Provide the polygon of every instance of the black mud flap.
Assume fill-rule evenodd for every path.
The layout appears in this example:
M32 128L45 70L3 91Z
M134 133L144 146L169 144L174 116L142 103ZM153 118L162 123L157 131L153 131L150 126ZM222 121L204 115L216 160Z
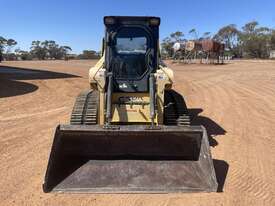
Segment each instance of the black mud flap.
M99 126L89 126L61 125L57 127L47 169L43 186L44 192L114 193L159 193L182 192L213 192L217 191L217 183L209 146L207 134L205 128L198 126L187 127L167 126L163 126L157 129L149 129L144 126L120 126L119 128L105 129Z

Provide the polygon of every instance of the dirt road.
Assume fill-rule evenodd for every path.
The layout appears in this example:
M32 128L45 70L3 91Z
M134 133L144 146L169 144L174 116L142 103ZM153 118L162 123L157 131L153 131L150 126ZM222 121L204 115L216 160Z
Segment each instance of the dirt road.
M194 124L202 124L207 128L210 138L211 150L219 183L219 193L169 194L156 195L142 194L115 194L111 195L75 194L43 194L41 186L43 180L55 126L59 123L67 123L76 95L82 90L88 88L87 77L89 67L93 65L95 61L47 61L45 62L5 62L0 65L0 195L0 205L50 205L148 205L152 206L169 205L260 205L275 205L275 137L275 61L237 61L223 66L203 65L186 65L170 64L175 72L175 89L185 95L185 99L194 117Z

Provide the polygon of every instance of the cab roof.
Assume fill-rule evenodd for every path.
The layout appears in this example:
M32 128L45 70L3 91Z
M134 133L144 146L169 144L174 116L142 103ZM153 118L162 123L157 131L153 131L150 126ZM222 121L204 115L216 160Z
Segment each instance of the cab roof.
M105 16L104 19L104 24L107 26L111 24L111 25L118 24L141 24L155 26L159 26L160 24L160 17L152 16Z

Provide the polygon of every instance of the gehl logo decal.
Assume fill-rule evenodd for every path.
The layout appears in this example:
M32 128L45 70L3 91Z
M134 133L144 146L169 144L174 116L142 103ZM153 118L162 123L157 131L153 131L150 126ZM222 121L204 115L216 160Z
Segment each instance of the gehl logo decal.
M119 88L122 89L128 88L126 84L124 82L123 84L119 84Z
M140 103L144 102L142 97L137 97L123 96L124 97L119 97L119 103L124 104L128 104L126 103L131 104Z

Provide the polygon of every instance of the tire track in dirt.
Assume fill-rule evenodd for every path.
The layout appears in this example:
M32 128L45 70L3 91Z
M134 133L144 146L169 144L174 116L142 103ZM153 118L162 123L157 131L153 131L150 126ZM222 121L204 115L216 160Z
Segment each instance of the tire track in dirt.
M0 123L5 121L17 120L18 119L27 118L37 116L47 115L49 114L58 112L63 111L69 108L67 107L62 107L54 109L38 112L30 114L19 114L15 116L9 117L1 117L0 115Z
M76 194L72 195L44 194L41 189L53 135L54 128L58 122L66 121L75 97L79 91L89 87L86 82L87 70L91 65L81 62L70 61L65 63L61 62L14 62L18 65L27 64L35 68L42 64L49 70L76 74L85 78L73 79L31 80L31 83L39 85L39 90L27 95L1 99L0 109L4 109L1 116L8 119L11 114L10 119L0 123L0 127L3 131L0 135L0 147L6 156L0 155L0 205L134 205L208 205L274 205L274 150L274 129L275 119L274 104L275 100L274 93L275 89L274 82L275 72L274 67L275 63L253 63L238 61L224 66L202 65L174 65L176 89L186 97L187 105L192 108L200 108L205 109L201 115L210 119L226 130L226 134L213 136L218 142L217 147L211 147L213 158L227 162L229 166L227 174L218 174L226 179L222 193L174 194L152 195L141 194L111 195ZM58 110L43 115L44 119L35 114L48 110ZM64 110L57 111L63 106ZM15 115L24 115L19 118ZM3 144L8 139L7 145ZM77 67L83 67L83 71Z
M249 96L247 100L256 95L263 94L264 90L258 91L250 90L239 85L235 83L235 88L240 88L237 90L231 90L230 85L235 82L229 79L223 84L219 84L224 81L216 81L215 83L203 80L196 83L196 90L200 91L204 91L202 94L202 99L207 101L207 97L212 99L212 103L218 101L218 104L216 104L215 110L222 108L224 111L228 107L233 108L232 113L235 113L234 109L238 108L237 105L233 107L228 106L228 103L233 102L229 100L237 99L243 95ZM236 167L230 168L232 175L231 183L238 188L240 188L242 192L247 192L251 196L255 196L258 198L263 200L265 205L270 205L274 201L273 197L272 188L266 183L261 179L253 176L249 176L245 170L240 172L240 168L242 168L242 165L237 165ZM250 106L250 102L246 102L246 107L244 111L246 111L252 116L258 115L259 116L263 116L263 114L258 112L257 108L255 108L253 104ZM243 115L236 115L236 118L240 118L240 122L247 122L247 118L243 118ZM239 101L234 103L240 106L244 106L243 102ZM266 104L268 100L264 99L261 103ZM216 94L223 97L221 100ZM246 129L242 134L247 134ZM222 116L224 112L219 111ZM246 125L247 130L250 125ZM268 96L267 96L267 98L273 98Z
M234 168L231 167L232 179L230 179L231 184L238 188L243 192L251 196L254 196L262 200L265 205L272 205L274 200L274 196L273 191L270 185L266 183L263 179L259 178L260 177L250 175L250 169L244 169L244 165L242 165L238 162L234 162ZM256 106L248 100L252 99L249 95L253 97L255 92L255 91L242 87L235 86L234 88L239 88L237 91L237 89L232 93L236 96L243 96L244 94L249 97L239 101L239 108L240 108L252 117L258 116L260 117L265 114L259 112ZM241 137L244 143L242 144L247 144L247 136L249 136L251 126L253 126L253 119L250 123L248 120L247 115L239 115L240 120L243 124L242 125L243 131ZM261 146L264 140L257 138L256 141L261 141ZM265 150L264 146L261 150ZM233 146L237 144L232 144ZM261 103L263 104L264 100Z
M245 197L247 198L251 198L255 197L263 201L264 205L274 205L274 191L272 187L261 179L257 177L248 174L248 170L246 170L242 169L243 165L238 164L240 163L235 163L237 169L231 171L231 177L230 181L231 181L233 185L237 187L243 195L247 195L251 197ZM252 182L252 184L247 184L247 182ZM241 177L245 177L245 179L243 178Z

